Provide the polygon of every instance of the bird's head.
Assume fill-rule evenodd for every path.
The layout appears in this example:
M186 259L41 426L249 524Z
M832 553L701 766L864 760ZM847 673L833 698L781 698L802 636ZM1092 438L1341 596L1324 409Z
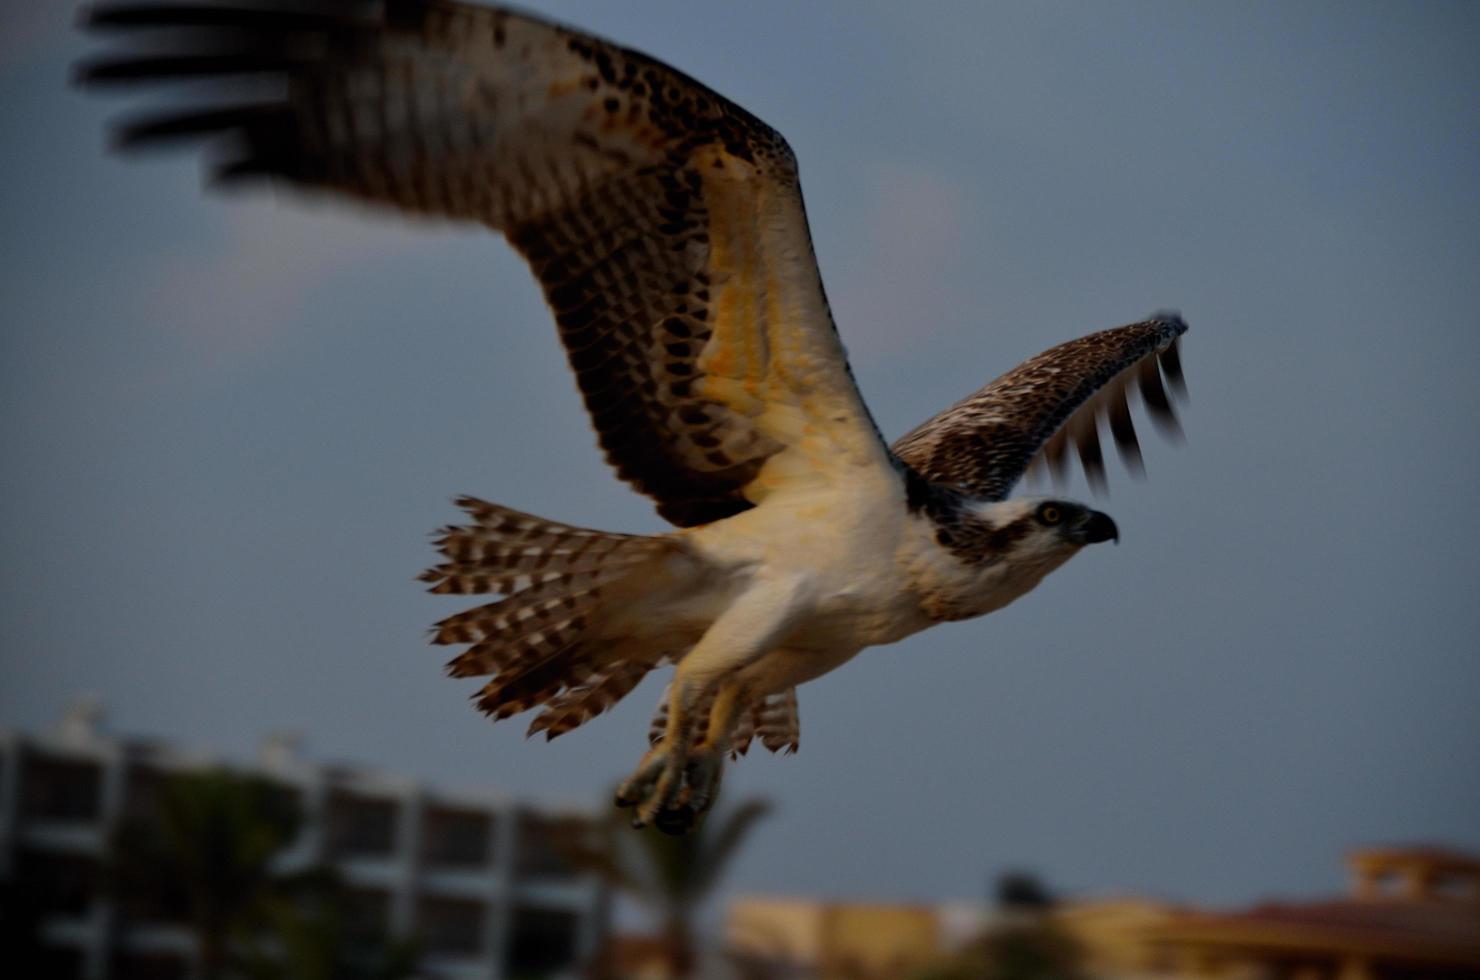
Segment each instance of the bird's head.
M1029 497L979 504L975 508L975 516L990 525L991 530L985 535L987 548L1008 563L1022 567L1039 567L1045 573L1066 561L1086 545L1111 540L1118 541L1118 528L1109 516L1080 503L1054 498Z
M936 603L929 614L942 619L970 618L999 609L1034 589L1044 578L1088 544L1118 539L1117 527L1108 516L1079 503L1053 498L1017 498L1005 501L962 500L953 514L942 521L935 540L951 551L957 560L978 573L964 592Z

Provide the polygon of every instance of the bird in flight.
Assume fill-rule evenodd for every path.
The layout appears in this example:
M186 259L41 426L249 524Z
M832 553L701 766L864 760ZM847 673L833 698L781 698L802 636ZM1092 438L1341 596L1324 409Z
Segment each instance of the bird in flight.
M648 537L574 527L467 496L457 501L467 518L438 534L439 563L422 576L434 593L499 597L436 623L433 642L464 647L447 666L454 678L487 678L474 699L494 720L538 708L529 730L553 738L608 710L657 666L677 664L641 761L616 792L637 823L683 833L713 804L726 762L757 739L774 752L798 747L797 685L835 669L869 646L892 643L938 623L985 615L1021 597L1085 546L1119 537L1109 516L1069 499L1008 496L1031 465L1062 473L1072 446L1092 485L1103 483L1102 421L1133 470L1141 461L1127 395L1135 392L1154 421L1176 426L1167 389L1181 390L1178 342L1187 325L1171 312L1073 340L1028 360L888 445L857 390L818 275L792 150L774 129L685 74L642 54L518 11L442 0L210 0L192 4L117 3L90 8L84 26L120 39L119 48L78 66L81 83L102 89L189 82L210 101L173 102L117 125L116 145L129 150L194 140L206 144L211 181L228 186L264 179L420 215L485 225L507 237L540 282L606 460L677 529Z

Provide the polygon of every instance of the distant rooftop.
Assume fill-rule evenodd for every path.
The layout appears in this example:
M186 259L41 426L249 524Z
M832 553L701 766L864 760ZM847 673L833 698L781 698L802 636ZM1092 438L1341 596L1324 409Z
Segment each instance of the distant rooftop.
M1355 848L1346 857L1352 873L1351 895L1347 898L1300 902L1267 902L1234 912L1188 912L1151 927L1149 938L1193 954L1194 960L1255 955L1263 957L1321 956L1370 964L1355 976L1380 976L1382 963L1455 971L1454 976L1480 976L1480 855L1431 844L1395 845Z
M1346 857L1351 874L1351 892L1356 899L1370 900L1399 897L1416 901L1455 900L1480 903L1480 855L1433 844L1393 845L1354 848Z

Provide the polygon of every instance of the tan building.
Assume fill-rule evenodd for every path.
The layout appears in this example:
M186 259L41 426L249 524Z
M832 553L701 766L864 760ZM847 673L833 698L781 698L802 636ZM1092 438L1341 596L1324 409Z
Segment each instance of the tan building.
M1186 913L1140 930L1162 975L1257 980L1455 980L1480 978L1480 857L1435 847L1390 847L1357 850L1347 857L1353 880L1349 897L1321 901L1264 903L1242 911Z
M1139 898L1066 901L1055 908L1049 920L1078 944L1087 976L1110 980L1480 980L1480 857L1433 846L1358 849L1347 856L1353 879L1348 897L1300 902L1270 902L1235 911L1196 910ZM731 904L725 935L729 949L768 967L763 976L828 980L895 980L948 955L1009 918L978 905L888 905L792 899L747 898Z
M726 942L730 950L772 965L768 975L814 977L824 980L892 980L930 963L942 947L938 910L932 906L820 901L803 899L739 898L730 907L726 924Z
M1084 954L1084 962L1094 977L1118 980L1136 980L1166 976L1157 972L1160 966L1158 950L1146 941L1147 932L1172 920L1181 913L1177 906L1142 898L1131 897L1072 901L1063 904L1054 913L1054 922L1078 943Z

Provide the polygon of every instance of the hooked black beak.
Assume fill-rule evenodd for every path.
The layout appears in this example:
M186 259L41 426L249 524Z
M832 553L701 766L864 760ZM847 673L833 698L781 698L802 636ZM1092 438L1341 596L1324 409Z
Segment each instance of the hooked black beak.
M1118 544L1118 528L1112 519L1107 515L1098 511L1090 511L1086 519L1075 531L1076 535L1085 544L1099 543L1108 540L1113 540Z

